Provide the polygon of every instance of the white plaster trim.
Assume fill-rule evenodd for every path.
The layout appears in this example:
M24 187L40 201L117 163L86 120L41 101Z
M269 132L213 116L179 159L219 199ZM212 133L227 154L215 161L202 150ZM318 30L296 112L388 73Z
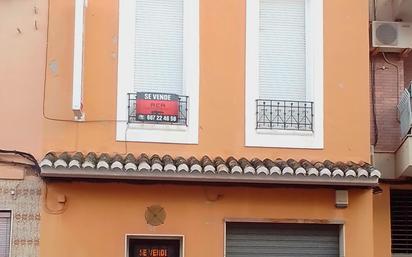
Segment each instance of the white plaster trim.
M275 166L273 166L270 170L270 175L276 174L278 175L282 175L282 173L279 167Z
M231 173L234 174L238 173L241 174L242 172L242 168L239 166L235 166L231 168Z
M208 173L215 173L216 169L213 165L206 165L204 168L204 172L206 173L210 172Z
M254 175L256 173L255 168L252 167L252 166L248 166L243 169L244 174L252 174Z
M51 167L53 166L53 162L45 158L45 159L42 160L39 165L41 166L39 167L44 167L48 166L46 167Z
M225 164L221 164L217 166L217 169L218 173L229 173L229 169Z
M301 175L305 176L307 173L305 169L301 167L299 167L295 170L295 174L297 175Z
M340 226L339 237L339 256L341 257L345 257L346 252L345 248L346 249L345 232L345 224L341 224Z
M158 163L154 163L153 165L152 163L151 170L152 171L156 171L161 172L163 170L163 166L162 165Z
M97 164L96 168L99 169L103 169L107 170L111 167L110 166L106 161L99 161Z
M345 173L345 176L348 177L356 177L357 175L355 171L350 169L351 170L347 170Z
M307 173L308 176L318 176L319 174L318 170L314 168L310 168L308 172Z
M357 169L358 177L363 177L361 176L365 177L368 177L369 175L369 174L365 169L359 168Z
M246 101L245 106L245 145L256 147L276 147L303 148L322 149L324 146L323 109L323 22L323 0L306 0L306 41L307 45L306 54L307 65L306 70L307 85L308 91L308 100L314 101L314 128L313 132L298 132L300 131L287 132L279 130L274 130L269 133L261 132L256 130L256 101L259 97L258 95L259 67L258 63L259 49L259 0L246 0L246 52L245 97Z
M170 172L176 172L177 169L175 165L171 164L166 164L164 168L165 171Z
M337 169L333 171L332 176L335 177L337 176L344 177L344 172L342 170L338 169Z
M282 175L287 175L287 174L291 175L295 175L293 174L294 172L292 168L287 166L288 167L283 168L282 173Z
M324 176L331 177L331 173L332 174L330 170L326 168L322 169L320 172L320 176Z
M74 159L70 161L69 164L69 168L75 167L77 168L81 168L81 165L79 161Z
M126 171L132 170L135 171L137 170L137 166L133 163L127 163L124 167Z
M373 170L370 175L370 177L375 177L380 178L381 176L381 172L378 170Z
M75 11L74 34L74 38L73 61L73 82L72 86L73 90L72 95L72 109L75 115L75 119L80 120L83 118L82 105L83 99L83 70L84 48L84 35L85 13L84 15L85 7L85 0L75 0Z
M269 171L265 166L261 166L257 168L256 171L256 172L259 176L260 174L269 175Z
M160 143L198 144L199 104L199 0L184 0L184 39L183 84L184 94L189 96L188 101L188 126L167 125L137 124L127 125L128 114L127 107L128 103L127 94L134 92L133 85L133 79L134 75L133 66L135 38L135 1L131 0L119 1L119 32L118 61L117 108L117 113L116 140L121 141L155 142Z
M116 169L123 170L123 164L121 162L117 161L116 161L112 163L110 167L112 169Z
M59 159L54 162L54 167L57 168L61 167L65 168L69 165L66 163L67 162L61 159Z
M202 167L198 164L193 164L192 166L191 164L190 171L191 172L197 172L201 173L202 171Z
M177 168L178 172L188 172L189 170L189 168L187 164L183 163L184 164L180 164Z

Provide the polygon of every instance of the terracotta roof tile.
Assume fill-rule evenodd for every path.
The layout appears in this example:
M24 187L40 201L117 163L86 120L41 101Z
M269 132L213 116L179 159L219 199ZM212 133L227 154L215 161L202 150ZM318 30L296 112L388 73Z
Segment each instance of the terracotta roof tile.
M104 178L117 178L134 179L141 179L186 181L205 180L211 182L215 181L219 182L232 181L250 183L276 183L305 184L305 180L308 184L317 184L316 180L321 184L363 185L363 182L369 186L377 183L381 175L379 171L369 164L364 162L355 163L351 161L345 162L333 162L329 160L312 162L304 159L300 160L290 159L286 160L280 159L271 159L267 158L262 161L258 158L248 159L243 157L238 159L232 156L225 159L219 156L214 158L205 155L200 160L193 156L189 158L153 155L149 156L143 153L136 156L130 153L125 156L117 154L111 155L107 153L97 154L91 151L85 155L80 152L72 154L65 152L58 154L50 151L40 163L43 177L79 177L86 178L93 175L93 178L99 178L99 173Z

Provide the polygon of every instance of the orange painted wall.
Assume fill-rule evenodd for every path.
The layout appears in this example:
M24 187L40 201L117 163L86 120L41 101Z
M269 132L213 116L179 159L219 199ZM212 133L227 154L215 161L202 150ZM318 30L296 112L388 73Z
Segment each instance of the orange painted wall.
M44 73L44 69L46 61L46 45L47 17L48 13L47 0L35 0L33 1L0 1L0 106L1 127L0 140L0 148L5 149L15 149L32 153L41 159L43 138L42 103L43 95Z
M324 79L325 105L324 109L325 149L319 150L244 147L244 114L245 0L200 0L200 120L198 145L183 145L115 142L116 87L118 19L118 1L108 0L89 0L86 17L84 82L85 88L85 104L86 120L113 120L104 122L90 122L80 123L44 120L45 136L43 153L51 150L64 151L128 152L140 153L177 154L187 157L193 155L227 156L301 158L313 160L369 160L369 116L368 71L368 0L346 0L324 1L324 54L325 62ZM72 114L70 109L73 19L73 2L64 0L51 0L47 79L46 84L46 113L49 118L72 119Z
M345 223L345 240L346 256L355 257L373 257L372 190L351 190L349 196L349 206L346 210L334 208L335 200L334 190L326 189L267 189L234 187L151 185L69 183L49 184L48 205L50 209L57 210L56 196L64 194L67 198L67 210L61 215L50 215L43 211L41 222L41 240L48 243L41 245L40 253L42 257L72 257L102 257L125 256L125 234L177 234L185 236L185 257L195 257L223 256L224 234L224 219L323 219L341 221ZM167 212L165 224L157 227L147 225L144 216L145 209L152 204L160 204ZM215 202L218 193L222 197Z
M391 256L391 235L390 212L390 186L385 184L381 184L380 187L383 191L379 194L373 195L373 209L374 231L374 247L375 257L386 257Z

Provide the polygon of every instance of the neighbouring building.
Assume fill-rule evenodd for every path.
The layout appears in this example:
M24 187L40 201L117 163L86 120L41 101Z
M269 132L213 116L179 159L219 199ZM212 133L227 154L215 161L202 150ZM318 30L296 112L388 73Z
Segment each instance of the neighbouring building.
M40 167L32 168L33 163L28 162L27 166L6 165L7 162L11 160L15 161L22 158L17 158L12 154L6 154L2 153L0 160L0 172L1 176L0 185L0 256L11 257L27 256L28 257L37 257L39 252L39 235L41 196L42 181L39 176Z
M46 61L47 1L43 0L35 0L31 1L0 1L0 114L1 118L0 127L0 257L38 257L40 246L41 192L44 185L39 175L40 171L35 159L42 159L42 133L42 87L44 80L44 69ZM11 149L14 151L3 151L3 149Z
M371 80L371 134L372 156L373 163L382 173L379 192L374 197L374 215L375 257L398 256L410 256L412 252L412 219L409 213L412 207L411 160L412 155L410 151L411 106L412 72L412 1L406 1L398 0L394 1L379 0L370 2L371 38Z

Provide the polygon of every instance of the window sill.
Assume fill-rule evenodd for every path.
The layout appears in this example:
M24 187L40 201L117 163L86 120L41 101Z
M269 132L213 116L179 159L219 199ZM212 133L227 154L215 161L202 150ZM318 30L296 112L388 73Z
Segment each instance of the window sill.
M280 130L266 131L255 130L247 131L245 141L245 146L250 147L268 147L291 148L320 149L323 149L323 134L310 131L284 131Z
M162 143L185 144L198 144L198 131L197 127L192 126L186 127L186 126L163 124L128 124L125 122L117 122L116 139L118 141L143 142Z
M179 131L187 131L188 129L188 127L184 125L163 124L157 124L139 123L131 123L133 124L128 124L128 129L150 130L153 131L153 130L168 131L172 130Z
M256 134L269 135L285 135L304 136L313 136L315 132L311 131L305 131L291 130L287 130L269 129L256 129Z

